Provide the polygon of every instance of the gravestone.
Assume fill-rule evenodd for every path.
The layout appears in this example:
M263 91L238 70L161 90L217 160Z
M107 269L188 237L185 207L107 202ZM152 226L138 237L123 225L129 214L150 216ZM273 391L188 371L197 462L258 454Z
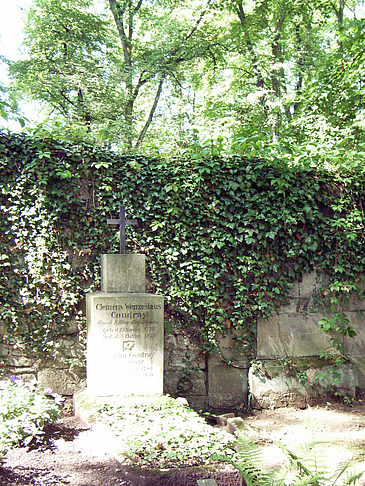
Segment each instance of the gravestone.
M102 291L87 294L87 390L93 396L142 395L163 394L163 352L164 346L163 335L164 301L163 297L145 292L145 256L138 254L125 254L125 226L135 222L125 219L125 209L121 207L119 220L108 220L108 224L119 224L121 236L120 254L104 254L101 259L102 267Z

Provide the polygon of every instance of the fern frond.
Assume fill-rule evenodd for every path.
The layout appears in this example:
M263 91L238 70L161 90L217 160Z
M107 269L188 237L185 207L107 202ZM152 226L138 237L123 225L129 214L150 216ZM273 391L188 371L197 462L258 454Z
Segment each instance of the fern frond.
M355 473L357 472L351 473L349 473L346 479L346 483L345 483L347 486L356 485L359 480L365 475L365 471L361 471L363 472Z
M338 480L353 464L353 460L350 460L343 463L340 463L337 467L334 474L331 479L333 479L333 481L331 484L331 486L335 486Z
M237 469L246 483L247 486L273 486L274 482L273 477L274 472L267 472L262 469L263 460L261 448L250 439L249 438L240 436L238 440L238 445L237 460L235 461L226 456L214 456L213 459L227 462Z
M307 477L299 479L294 483L291 483L291 486L316 486L321 484L320 481L321 480L319 476L317 475L312 475L309 477Z
M277 445L287 454L292 464L300 473L305 475L309 477L309 476L313 476L312 475L311 471L307 468L303 461L299 456L282 444L278 443Z
M230 458L226 456L214 456L211 458L215 460L224 461L230 463L240 474L244 480L247 486L273 486L273 479L271 473L267 473L263 471L259 468L247 463L238 463L234 461Z

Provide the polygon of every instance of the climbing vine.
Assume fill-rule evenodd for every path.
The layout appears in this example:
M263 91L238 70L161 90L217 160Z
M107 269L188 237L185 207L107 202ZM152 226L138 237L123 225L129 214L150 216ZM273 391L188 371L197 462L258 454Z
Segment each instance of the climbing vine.
M45 356L57 350L57 337L64 333L72 321L83 327L85 293L99 288L99 254L118 251L117 232L105 223L108 218L115 217L122 200L129 216L138 220L138 226L128 228L127 251L146 253L149 274L150 290L166 295L166 320L171 326L184 328L199 339L205 351L215 348L217 334L243 330L238 343L249 356L254 354L256 320L270 316L284 302L294 281L315 268L328 276L329 289L342 296L344 289L356 290L365 269L364 218L365 172L363 168L333 172L322 169L297 166L291 167L284 163L237 157L227 158L166 159L113 153L88 144L73 145L53 140L2 133L0 137L0 263L0 317L5 327L3 340L15 348Z

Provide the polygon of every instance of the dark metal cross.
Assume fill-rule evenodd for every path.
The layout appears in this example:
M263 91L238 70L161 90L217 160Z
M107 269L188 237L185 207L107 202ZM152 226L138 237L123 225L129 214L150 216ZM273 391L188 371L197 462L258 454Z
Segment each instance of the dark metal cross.
M126 219L125 214L125 207L121 205L120 208L120 215L119 219L109 219L107 220L107 224L114 225L119 225L120 231L120 254L125 253L125 233L126 225L134 225L138 222L135 220L130 220Z

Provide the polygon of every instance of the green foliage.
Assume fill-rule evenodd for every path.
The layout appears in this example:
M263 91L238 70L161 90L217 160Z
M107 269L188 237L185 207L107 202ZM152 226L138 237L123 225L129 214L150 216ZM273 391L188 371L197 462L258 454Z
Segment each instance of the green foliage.
M116 435L123 438L124 449L120 451L120 455L126 457L133 463L140 466L157 469L196 466L212 462L211 455L220 454L233 448L235 441L234 437L225 432L208 425L205 420L190 408L177 404L175 400L168 397L162 397L148 404L140 404L135 401L121 405L106 405L97 412L99 420L111 426Z
M192 1L187 2L158 0L153 2L138 0L123 1L109 0L104 5L88 0L34 0L28 15L26 44L28 57L11 64L11 72L16 82L16 91L23 96L27 95L45 103L51 113L57 113L87 138L91 135L107 144L117 143L125 149L139 148L148 130L156 111L163 90L168 83L170 89L184 78L184 70L179 67L205 56L214 34L204 28L205 35L201 35L206 9L205 3Z
M28 15L24 58L14 62L8 61L12 78L12 96L28 96L41 102L47 116L61 116L69 133L75 131L87 140L91 137L107 145L116 144L126 150L147 150L181 153L217 154L223 148L239 155L251 156L261 143L291 159L332 166L361 164L364 157L364 47L362 1L273 0L244 2L240 0L153 0L110 0L102 2L87 0L34 0ZM0 101L0 117L6 108Z
M239 471L247 486L272 486L274 483L274 472L266 472L263 468L262 449L250 439L244 436L240 435L237 442L236 449L238 450L233 459L225 455L221 456L214 456L214 460L224 461L228 462Z
M216 456L215 459L228 462L238 470L248 486L340 486L360 484L359 482L365 472L357 472L353 468L356 464L356 460L351 460L336 466L332 464L330 466L326 465L321 457L321 450L317 448L319 444L314 442L303 445L300 453L293 452L283 445L278 444L286 454L291 464L289 471L283 468L268 472L263 468L262 451L259 446L247 438L242 436L238 438L238 450L234 458L227 456Z
M12 447L22 445L28 446L31 441L41 438L44 426L55 421L60 415L60 404L62 400L57 394L50 395L51 391L45 390L32 383L24 383L18 378L12 375L11 380L0 382L0 460L2 454L6 453L6 450Z
M360 290L356 281L353 280L347 281L340 278L335 278L326 293L330 295L330 305L332 313L331 317L325 317L320 320L318 324L323 331L330 336L330 340L333 348L342 355L344 350L343 339L345 336L354 337L357 335L356 330L350 325L350 321L345 312L349 301L350 293ZM348 234L348 238L352 239L356 238L356 233L351 234L351 215L349 220L343 221L344 223L350 230ZM334 268L335 274L343 274L345 271L341 264ZM337 225L341 225L343 223L338 221ZM361 222L357 219L357 224Z
M69 144L45 138L2 135L0 139L0 181L1 230L0 317L6 325L5 342L25 352L45 354L57 353L57 337L64 333L71 319L76 319L84 331L84 292L96 290L99 284L100 254L118 250L117 232L106 224L106 220L114 215L123 200L128 214L138 220L138 227L128 228L127 251L146 253L152 290L166 296L166 319L171 325L185 329L201 341L203 352L215 349L217 335L242 330L237 343L248 356L254 356L256 319L267 317L286 301L288 292L295 280L314 267L328 276L330 290L339 285L339 294L350 285L355 290L365 266L364 215L365 174L363 167L334 172L302 166L290 167L283 162L231 157L168 159L116 154L89 144Z

